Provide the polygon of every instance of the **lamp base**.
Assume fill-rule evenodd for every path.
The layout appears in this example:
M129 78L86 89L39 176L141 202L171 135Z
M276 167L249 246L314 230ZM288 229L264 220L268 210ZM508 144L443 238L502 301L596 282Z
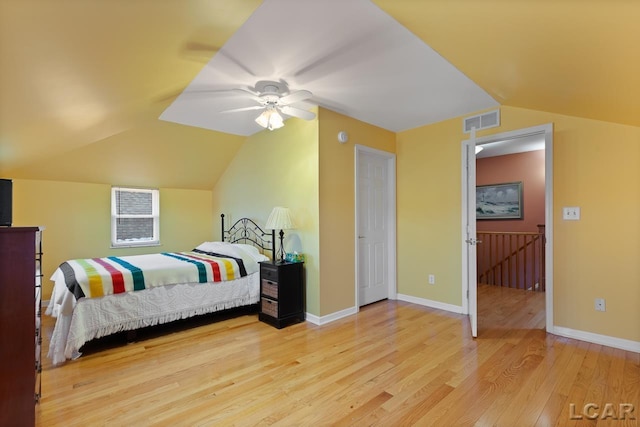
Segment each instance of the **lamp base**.
M278 262L285 262L285 254L283 242L284 234L283 230L280 230L279 234L280 240L280 248L277 255L278 259Z

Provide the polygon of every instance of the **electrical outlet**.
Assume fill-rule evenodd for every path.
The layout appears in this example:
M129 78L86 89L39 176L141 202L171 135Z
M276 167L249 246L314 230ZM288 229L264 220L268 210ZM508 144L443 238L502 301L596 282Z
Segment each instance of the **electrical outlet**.
M435 275L431 274L429 274L428 279L428 283L432 285L435 284Z
M602 312L606 311L605 306L605 299L601 298L596 298L595 301L595 310L598 311L602 311Z

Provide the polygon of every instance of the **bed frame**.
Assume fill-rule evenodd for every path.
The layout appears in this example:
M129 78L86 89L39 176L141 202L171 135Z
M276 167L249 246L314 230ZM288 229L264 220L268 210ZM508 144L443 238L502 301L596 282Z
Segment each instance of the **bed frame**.
M225 214L221 214L221 241L231 243L241 243L250 244L261 249L263 251L270 251L272 259L275 255L275 229L269 233L265 231L251 219L245 217L238 220L227 230L225 230ZM248 306L244 306L228 309L208 314L210 315L223 315L229 313L243 313L245 310L251 313L258 311L260 307L260 302ZM125 331L127 342L135 342L138 338L138 330ZM165 325L156 325L148 328L161 328ZM200 315L190 319L206 317L208 315ZM178 324L178 320L170 323Z
M229 229L225 229L224 221L225 215L221 214L222 228L221 242L248 244L257 248L263 253L267 251L271 252L271 258L275 257L275 231L266 232L252 220L248 218L242 218L235 222ZM176 324L188 319L183 318L179 320L161 321L141 328L121 329L112 333L104 333L84 341L80 348L73 350L72 358L76 358L83 352L87 351L86 345L93 347L96 343L100 348L100 342L109 341L109 336L120 336L125 335L127 341L135 341L138 336L138 331L156 329L160 329L165 325ZM229 308L225 308L188 316L189 319L203 318L204 316L218 313L224 318L234 312L242 313L258 311L260 302ZM65 325L61 325L60 333L64 335L64 340L56 348L54 365L63 362L69 358L60 352L66 351L67 335L73 314L65 314ZM62 320L57 318L54 333L58 328L58 323ZM52 357L51 346L48 357Z
M225 230L225 214L221 214L221 240L231 243L247 243L260 248L264 251L270 251L272 259L275 257L275 230L272 230L271 233L266 232L252 220L248 218L242 218L238 220L227 230Z

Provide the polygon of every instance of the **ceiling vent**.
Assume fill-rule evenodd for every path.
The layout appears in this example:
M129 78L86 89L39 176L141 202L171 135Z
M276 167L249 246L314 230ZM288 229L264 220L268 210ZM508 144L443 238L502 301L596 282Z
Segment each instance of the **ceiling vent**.
M467 117L463 121L463 133L470 133L473 128L477 130L475 131L496 127L500 125L500 110L495 110L493 111L474 116Z

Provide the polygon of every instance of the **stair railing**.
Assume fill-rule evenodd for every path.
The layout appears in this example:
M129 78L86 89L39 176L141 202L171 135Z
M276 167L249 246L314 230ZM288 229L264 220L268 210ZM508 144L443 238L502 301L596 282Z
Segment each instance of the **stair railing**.
M545 292L545 243L544 226L539 226L539 232L477 232L477 239L483 242L477 248L477 261L478 283Z

